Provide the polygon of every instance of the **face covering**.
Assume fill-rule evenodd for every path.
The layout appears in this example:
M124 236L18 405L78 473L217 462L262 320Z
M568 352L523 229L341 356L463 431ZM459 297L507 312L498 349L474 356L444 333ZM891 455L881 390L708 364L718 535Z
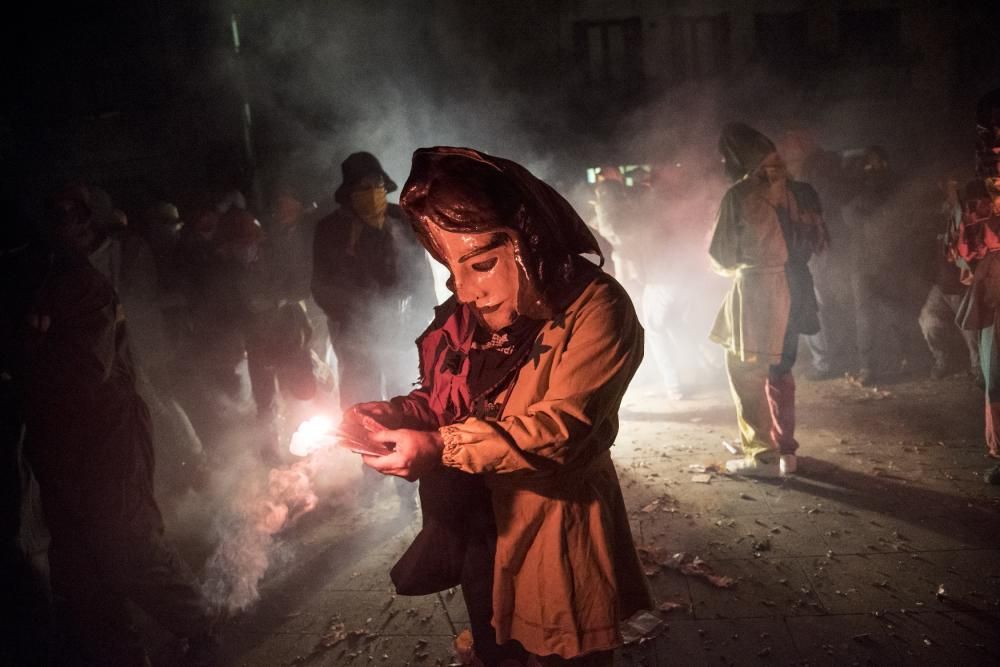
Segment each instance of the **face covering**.
M352 209L365 223L377 229L381 229L384 223L387 206L386 191L384 187L374 187L353 191L350 196Z

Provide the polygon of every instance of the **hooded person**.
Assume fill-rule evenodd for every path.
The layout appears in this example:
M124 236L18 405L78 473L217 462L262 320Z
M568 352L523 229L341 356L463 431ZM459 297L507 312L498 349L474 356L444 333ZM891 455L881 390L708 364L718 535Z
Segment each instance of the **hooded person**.
M722 200L709 251L715 271L735 279L718 315L710 337L725 348L727 369L736 409L744 457L727 462L729 472L773 476L795 472L797 443L795 439L795 383L791 371L796 359L799 335L819 332L818 309L807 261L826 247L827 237L818 196L810 185L790 180L773 141L741 122L724 126L719 143L727 174L734 182Z
M424 594L461 584L479 658L488 666L532 653L541 664L611 664L613 650L622 643L618 624L640 609L650 608L651 598L634 546L610 449L617 435L620 401L642 358L643 334L630 299L618 283L580 254L600 254L595 238L566 200L520 165L467 148L436 147L417 150L401 200L425 249L449 269L452 297L436 309L434 321L419 339L421 385L406 396L354 406L344 418L366 427L372 440L396 443L393 453L364 460L381 473L419 480L424 528L391 573L400 594Z

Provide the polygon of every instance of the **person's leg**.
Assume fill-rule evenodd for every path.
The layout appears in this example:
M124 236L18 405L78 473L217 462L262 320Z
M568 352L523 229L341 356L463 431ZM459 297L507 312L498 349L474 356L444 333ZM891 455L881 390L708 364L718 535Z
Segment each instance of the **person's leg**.
M49 551L50 577L57 624L65 636L65 643L56 650L55 664L95 667L141 667L147 664L147 657L129 613L124 592L113 583L103 579L101 575L103 569L96 554L90 550L82 533L66 534L58 529L53 535Z
M856 274L852 276L852 284L855 308L856 334L856 342L859 361L859 379L864 382L871 380L875 373L876 358L875 349L875 335L877 326L874 301L876 297L872 292L868 276Z
M486 667L494 667L506 660L516 660L521 665L529 655L517 641L511 641L501 645L497 645L495 629L492 624L494 571L496 544L496 527L488 497L489 492L483 489L484 497L466 498L468 520L466 550L461 579L461 590L468 614L473 637L475 654Z
M726 365L732 394L736 410L743 454L746 459L768 464L776 464L776 449L770 436L772 419L766 393L766 386L768 375L768 365L758 362L748 363L739 360L738 356L727 352Z
M918 323L922 334L933 359L932 375L937 378L941 377L948 371L948 336L954 325L955 311L938 285L933 285L930 290L919 314Z
M380 351L374 348L374 343L368 332L358 332L342 330L331 340L338 367L341 409L345 409L357 403L382 400L382 378L377 356Z
M643 290L643 308L647 347L650 351L666 390L670 398L683 398L683 393L678 369L679 363L678 347L670 328L672 318L677 326L676 318L672 317L671 311L676 309L675 303L676 297L669 286L655 283L646 285Z
M377 357L379 350L373 349L373 343L369 336L342 327L330 338L337 363L340 407L344 410L357 403L382 400L382 375ZM374 501L385 480L385 476L362 463L361 493L363 505Z
M971 373L976 379L979 384L983 384L983 379L979 351L979 332L958 327L967 348ZM958 326L956 323L956 318L963 296L962 294L941 294L948 306L948 324L952 326Z
M769 367L766 390L771 417L771 438L779 452L781 473L788 474L796 471L797 463L795 455L799 445L795 438L796 416L795 403L796 385L792 370L796 361L799 338L798 334L787 332L785 339L780 362Z
M996 325L982 329L980 333L980 356L985 384L985 439L989 455L1000 459L1000 350L998 346Z
M815 334L806 336L806 343L812 357L812 367L810 375L817 379L832 377L834 363L833 359L835 339L833 332L838 323L834 311L835 295L831 293L832 271L832 260L825 254L813 258L810 264L814 281L814 292L819 309L818 316L821 330Z
M773 373L769 375L766 388L768 401L772 418L771 431L771 436L781 455L794 454L798 448L798 443L795 439L795 398L796 388L794 376L790 371L782 373Z

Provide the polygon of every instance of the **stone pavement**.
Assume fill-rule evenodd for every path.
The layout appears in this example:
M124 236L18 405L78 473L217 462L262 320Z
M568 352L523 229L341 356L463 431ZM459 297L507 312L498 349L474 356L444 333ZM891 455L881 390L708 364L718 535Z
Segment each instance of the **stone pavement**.
M714 389L693 400L672 403L656 393L635 392L626 398L619 441L614 450L636 540L646 551L657 603L676 603L677 608L656 612L657 629L619 652L620 665L757 664L849 665L854 664L1000 665L1000 488L984 484L980 475L988 465L981 442L981 393L962 377L937 382L913 381L874 391L841 380L799 385L800 471L793 479L757 481L710 472L728 457L720 442L735 436L734 414L726 390ZM282 559L263 583L261 602L228 624L224 634L225 665L256 667L340 665L449 665L453 635L468 625L460 592L415 598L393 596L387 571L418 528L416 516L397 517L396 500L388 491L375 508L347 516L330 507L315 510L282 536ZM735 586L724 589L666 566L677 552L702 558L717 574L735 579ZM708 468L709 482L696 482L700 466Z

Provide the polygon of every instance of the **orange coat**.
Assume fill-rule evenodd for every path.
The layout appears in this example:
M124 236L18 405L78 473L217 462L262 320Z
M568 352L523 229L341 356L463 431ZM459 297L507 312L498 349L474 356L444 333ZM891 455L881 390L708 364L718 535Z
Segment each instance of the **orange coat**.
M519 370L501 416L496 422L475 418L440 428L445 443L443 464L474 474L484 474L490 487L498 532L493 596L494 622L498 642L516 639L534 654L570 657L620 646L619 623L636 611L651 607L652 601L634 547L618 479L609 452L618 432L618 412L623 394L642 358L643 332L627 294L615 280L601 272L563 313L543 326L527 363Z

